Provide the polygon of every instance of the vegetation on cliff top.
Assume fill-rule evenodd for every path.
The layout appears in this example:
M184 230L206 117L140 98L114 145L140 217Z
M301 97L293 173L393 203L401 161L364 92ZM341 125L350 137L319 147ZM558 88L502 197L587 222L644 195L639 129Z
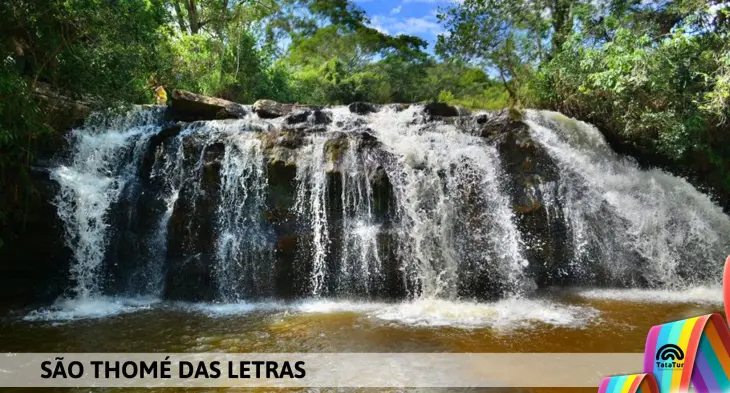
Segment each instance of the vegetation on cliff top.
M688 177L696 184L712 187L726 209L730 206L730 128L727 121L730 109L730 2L714 0L682 0L649 2L637 0L614 0L594 1L578 0L530 1L466 0L443 13L442 21L451 34L440 36L437 49L445 56L493 69L504 82L512 100L525 106L554 109L597 125L617 148L636 156L645 163L663 166Z
M598 125L616 145L674 169L712 187L730 207L730 152L728 146L728 120L730 96L730 9L727 2L712 0L685 0L650 2L635 0L535 0L465 0L442 8L440 18L447 33L439 37L435 56L427 52L427 43L417 36L387 35L371 27L367 15L350 0L52 0L45 2L18 0L0 6L0 235L2 239L12 238L21 228L34 199L27 175L35 153L54 138L54 119L32 94L40 83L48 84L74 99L83 99L98 107L124 103L152 103L156 87L180 88L244 103L261 98L313 104L343 104L355 101L388 102L442 101L474 108L497 109L510 105L555 109Z

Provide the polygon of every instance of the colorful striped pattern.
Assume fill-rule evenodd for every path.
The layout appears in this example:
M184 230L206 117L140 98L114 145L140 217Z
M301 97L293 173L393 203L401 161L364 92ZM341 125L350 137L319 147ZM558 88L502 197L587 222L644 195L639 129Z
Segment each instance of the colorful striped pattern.
M650 374L637 374L635 375L628 375L604 378L599 388L599 393L660 393L655 378Z
M644 357L644 374L611 377L603 379L598 393L617 393L650 392L636 388L650 377L658 392L665 393L687 393L691 385L699 393L730 393L730 330L720 314L711 314L655 326L649 332L646 343ZM726 260L723 281L723 292L726 316L730 314L730 257Z
M730 350L730 334L720 314L712 314L657 326L651 329L646 342L644 365L644 371L653 373L662 393L671 393L687 392L691 383L698 393L711 392L730 392L730 381L728 377L730 373L730 358L727 354ZM662 359L657 360L657 352L668 344L673 344L680 348L684 354L684 360ZM679 363L676 367L665 367L665 363ZM665 348L659 355L666 354Z

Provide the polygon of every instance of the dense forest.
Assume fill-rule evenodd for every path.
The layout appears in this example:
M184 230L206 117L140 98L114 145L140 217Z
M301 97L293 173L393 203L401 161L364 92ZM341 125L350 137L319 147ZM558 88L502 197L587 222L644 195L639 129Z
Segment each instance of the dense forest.
M402 102L442 101L474 109L543 108L556 110L597 125L617 149L636 156L642 164L662 166L685 176L701 187L709 187L726 209L730 204L730 157L728 116L730 111L730 4L723 1L683 0L650 2L638 0L466 0L442 6L438 17L445 31L432 48L421 37L386 34L372 26L365 12L350 0L52 0L48 1L4 0L0 9L0 245L21 233L28 214L39 199L29 180L35 159L56 143L70 123L58 119L73 109L96 109L155 102L157 89L182 89L244 103L263 98L311 104L345 104L357 101ZM59 92L74 105L51 111L47 91Z

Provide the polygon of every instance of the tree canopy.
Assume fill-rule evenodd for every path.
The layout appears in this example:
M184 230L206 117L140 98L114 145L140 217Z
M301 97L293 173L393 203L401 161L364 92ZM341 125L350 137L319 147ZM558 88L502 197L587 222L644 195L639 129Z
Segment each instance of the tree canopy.
M153 103L157 87L184 89L246 103L262 98L313 104L346 104L354 101L391 102L444 101L473 108L500 109L510 105L554 109L597 124L615 145L685 172L730 195L730 160L728 122L730 111L730 9L727 2L718 0L683 0L648 2L640 0L462 0L440 9L439 18L446 32L439 37L433 55L422 38L406 35L388 35L374 28L365 12L350 0L105 0L15 0L0 8L0 228L17 228L9 223L21 222L34 195L27 182L28 169L42 145L54 142L61 131L33 94L43 84L96 108L133 103ZM13 233L1 233L0 238L11 238Z
M698 184L713 185L714 191L723 194L725 206L730 202L730 159L728 119L730 112L730 3L725 1L685 0L647 2L639 0L607 0L597 1L575 0L524 1L510 0L466 0L443 11L441 17L449 33L440 37L437 48L439 53L492 71L500 76L513 102L533 107L554 109L596 124L614 145L654 165L658 163L696 180Z
M45 1L17 0L4 3L0 10L0 198L0 239L13 238L13 232L20 229L35 196L28 180L30 165L43 146L56 143L62 130L34 94L42 84L95 108L126 104L155 102L155 90L162 86L169 90L179 88L245 103L265 98L281 101L320 104L343 104L355 101L392 102L414 102L446 99L474 107L494 108L506 106L503 88L491 80L483 70L436 59L426 52L427 43L417 36L384 34L372 27L364 11L350 0L54 0Z

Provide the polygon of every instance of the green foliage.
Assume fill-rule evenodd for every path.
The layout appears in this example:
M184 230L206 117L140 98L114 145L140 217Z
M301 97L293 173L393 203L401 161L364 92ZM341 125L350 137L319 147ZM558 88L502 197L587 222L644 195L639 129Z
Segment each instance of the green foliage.
M723 60L727 54L723 54L724 46L719 37L690 35L678 30L657 42L647 35L637 35L630 30L621 28L615 31L613 40L597 48L588 48L582 45L582 37L577 35L567 42L565 50L539 69L535 78L537 102L546 106L554 105L563 112L590 116L606 120L607 125L625 138L652 149L672 159L680 160L696 149L710 151L707 134L722 123L727 110L721 96L726 88Z
M163 3L155 0L133 0L109 2L98 0L55 0L44 2L20 0L3 3L0 12L0 238L7 240L22 232L29 214L35 210L39 201L31 180L30 168L38 150L59 142L51 126L55 121L34 96L34 90L40 83L49 84L69 98L81 99L97 107L125 102L148 101L152 95L147 85L154 69L160 68L160 60L154 55L163 37L159 29L166 21L166 12Z
M157 0L133 0L109 2L98 0L76 0L39 2L19 0L7 3L0 11L0 24L4 38L3 47L7 54L12 56L18 64L19 72L30 80L31 85L40 80L50 83L56 87L82 95L92 95L107 101L134 101L150 96L143 93L150 71L160 66L159 59L154 55L162 38L159 28L166 20L164 5Z
M13 239L17 233L21 232L24 224L28 207L36 200L36 192L32 187L28 187L30 174L28 168L34 157L34 148L40 139L48 136L53 131L44 121L44 117L30 93L30 87L25 79L17 72L16 65L11 57L6 57L0 64L0 191L0 248L3 244L3 239Z
M658 157L658 162L668 162L684 174L691 174L704 185L710 184L730 202L730 131L727 120L730 107L730 22L730 7L724 3L711 3L701 0L680 0L668 2L649 3L632 0L611 0L608 9L596 8L594 3L577 0L545 2L467 0L447 10L442 16L450 34L440 38L438 50L445 55L490 67L502 76L513 100L527 106L549 108L595 123L612 139L645 156ZM544 50L543 39L552 41L549 50ZM444 99L454 100L445 94Z
M598 125L612 141L656 164L668 167L692 179L697 184L713 187L725 206L730 206L730 126L727 120L730 112L730 8L727 4L702 0L684 0L650 3L634 0L610 0L607 8L584 0L532 1L466 0L443 11L440 17L449 33L439 38L437 51L444 56L484 67L499 75L514 104L553 109ZM453 103L460 103L446 88L440 98Z
M68 124L62 125L50 116L51 110L35 94L39 86L46 86L94 109L153 102L155 87L164 86L168 91L178 88L246 103L265 98L286 102L321 104L345 104L356 101L389 102L416 102L442 100L474 108L499 108L507 106L505 84L497 84L480 68L469 67L457 61L438 62L424 51L428 43L418 37L405 35L391 36L370 27L365 12L350 0L54 0L45 1L18 0L4 3L0 11L0 198L0 239L9 239L21 228L27 212L34 209L34 193L30 171L35 156L44 148L56 149ZM720 90L704 98L707 105L716 105L724 90Z

